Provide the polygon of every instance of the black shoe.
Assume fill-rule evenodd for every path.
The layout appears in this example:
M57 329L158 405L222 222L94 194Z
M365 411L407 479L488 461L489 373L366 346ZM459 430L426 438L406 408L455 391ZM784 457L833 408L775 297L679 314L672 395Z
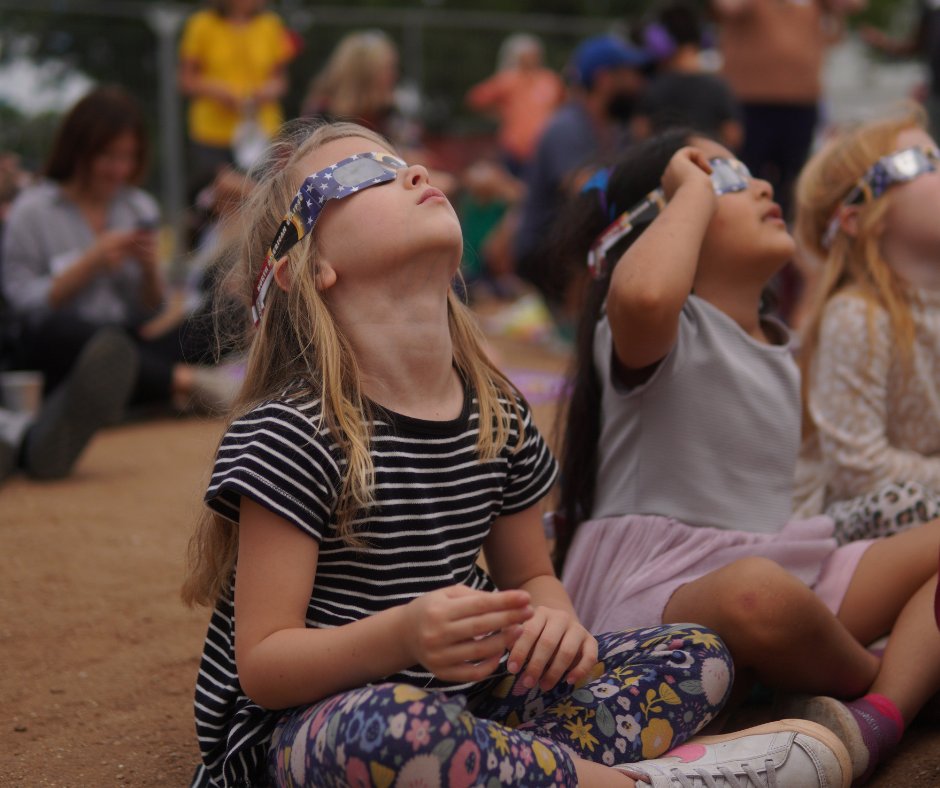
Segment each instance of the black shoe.
M82 350L65 381L55 390L42 407L36 421L26 435L23 465L27 474L40 479L56 479L66 476L95 432L102 427L117 422L123 414L136 382L139 360L136 345L123 331L115 328L104 328L94 334Z
M1 439L0 440L0 483L11 475L16 470L17 448Z

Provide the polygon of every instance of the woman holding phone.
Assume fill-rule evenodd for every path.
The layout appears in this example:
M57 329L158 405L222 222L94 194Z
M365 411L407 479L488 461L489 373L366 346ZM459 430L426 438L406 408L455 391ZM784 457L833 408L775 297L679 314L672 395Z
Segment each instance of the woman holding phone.
M146 168L149 144L141 111L133 97L119 87L98 87L75 105L61 123L44 169L45 179L24 191L12 205L4 230L1 277L5 301L14 316L19 334L13 366L42 370L49 391L65 379L85 343L103 326L119 326L135 340L140 364L130 403L212 407L225 406L234 387L220 371L197 365L212 358L209 336L186 325L155 337L144 328L164 304L165 291L158 250L159 208L154 198L138 187Z

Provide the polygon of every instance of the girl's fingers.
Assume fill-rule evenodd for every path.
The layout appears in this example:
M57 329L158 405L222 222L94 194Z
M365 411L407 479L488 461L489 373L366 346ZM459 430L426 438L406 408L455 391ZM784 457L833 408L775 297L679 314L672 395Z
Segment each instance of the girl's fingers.
M451 646L441 652L440 661L446 664L455 664L465 662L478 662L489 659L495 656L500 658L508 650L521 634L522 628L518 626L512 626L483 638L467 640Z
M541 635L546 621L543 613L531 619L527 624L511 649L507 663L508 672L515 674L520 672L523 666L530 657L531 652Z
M556 685L565 673L570 671L578 662L581 652L583 633L579 628L571 628L565 632L547 667L543 672L539 682L540 688L546 692Z
M711 174L713 168L710 163L704 152L696 148L691 148L689 158L701 169L708 174Z
M574 684L584 678L597 663L597 640L579 625L567 630L558 647L550 665L544 673L540 685L545 692L555 686L564 676L567 683Z
M455 586L448 590L448 595L450 619L454 621L497 612L529 607L531 599L527 592L518 590L494 592L479 591L461 586ZM462 588L466 591L458 590Z
M529 606L525 606L461 619L453 622L449 632L455 642L473 639L523 623L532 617L535 611Z
M556 620L549 619L530 653L529 660L522 677L523 686L530 688L534 687L541 679L547 666L552 659L565 633L565 626Z
M582 645L580 658L576 665L569 671L566 677L566 682L572 685L576 684L586 676L588 675L598 662L598 652L596 639L592 636L584 641Z
M492 675L498 666L502 655L500 654L486 660L476 663L464 662L436 671L436 675L445 680L455 682L470 682L479 681Z
M527 607L531 601L528 591L521 591L514 589L510 591L482 591L472 588L467 588L468 593L459 592L451 596L454 602L455 608L460 610L462 616L478 616L498 610L508 610L515 607ZM454 586L454 588L465 588L467 586Z

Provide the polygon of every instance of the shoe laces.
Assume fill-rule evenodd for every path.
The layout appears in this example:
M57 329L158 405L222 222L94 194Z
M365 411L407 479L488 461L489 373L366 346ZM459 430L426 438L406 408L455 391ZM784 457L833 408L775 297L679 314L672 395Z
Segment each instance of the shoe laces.
M718 767L718 773L700 768L695 768L695 774L690 774L677 769L672 769L672 779L679 788L732 788L777 788L776 773L776 767L772 759L766 759L765 764L765 775L761 775L750 764L742 764L738 773L726 767Z

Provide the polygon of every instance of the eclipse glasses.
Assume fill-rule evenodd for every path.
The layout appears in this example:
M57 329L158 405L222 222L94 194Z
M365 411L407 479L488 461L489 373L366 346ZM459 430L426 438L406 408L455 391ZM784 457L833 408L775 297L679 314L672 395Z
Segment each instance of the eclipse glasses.
M321 212L328 201L346 198L364 189L394 181L397 171L408 166L400 159L387 153L367 152L354 155L309 176L302 183L276 233L267 253L254 287L251 312L255 326L260 323L264 310L265 299L271 283L277 262L292 248L312 231Z
M667 204L662 188L657 188L648 194L641 202L618 217L599 235L590 248L587 259L588 268L594 278L598 279L604 276L608 270L607 254L617 243L639 226L652 222ZM710 177L714 192L717 196L746 190L753 177L745 164L736 159L722 158L714 158L708 161L712 169ZM597 188L606 190L606 179L595 176L586 185L584 190Z

